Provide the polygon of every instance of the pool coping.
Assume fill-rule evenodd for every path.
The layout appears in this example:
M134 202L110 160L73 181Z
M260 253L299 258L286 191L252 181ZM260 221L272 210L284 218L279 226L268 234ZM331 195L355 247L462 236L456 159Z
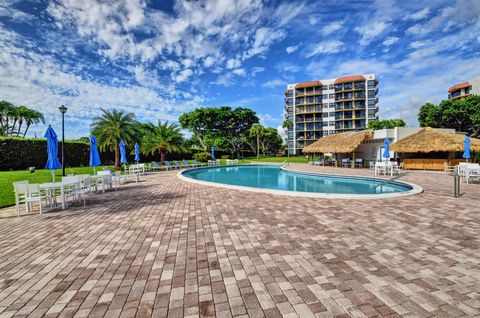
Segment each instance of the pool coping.
M177 173L177 177L182 180L191 183L222 188L238 190L252 192L285 196L314 198L356 200L368 200L381 199L398 198L420 194L424 191L422 187L412 183L403 181L391 181L392 182L408 185L413 188L411 190L404 192L377 194L350 194L328 193L306 192L300 192L285 190L280 190L234 185L213 182L194 179L183 175L184 172L188 171L205 169L217 167L227 167L246 166L244 165L230 165L228 166L207 166L181 170ZM323 175L343 177L363 178L368 179L373 179L385 181L390 181L390 179L380 178L372 178L363 176L325 173L306 172L290 169L286 169L284 165L270 164L272 166L280 166L280 169L290 172L308 175ZM262 166L261 164L257 166Z

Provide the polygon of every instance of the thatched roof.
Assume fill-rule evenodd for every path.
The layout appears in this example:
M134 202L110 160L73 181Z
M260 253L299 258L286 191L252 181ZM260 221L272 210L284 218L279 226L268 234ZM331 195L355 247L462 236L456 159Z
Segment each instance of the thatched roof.
M312 144L307 146L303 148L303 153L350 153L354 152L361 143L365 140L373 135L373 131L369 130L364 130L366 131L347 132L329 135L321 138Z
M418 153L441 152L464 152L464 142L465 136L442 130L426 127L417 132L398 141L391 145L390 150L400 153ZM480 151L480 139L471 138L471 151Z

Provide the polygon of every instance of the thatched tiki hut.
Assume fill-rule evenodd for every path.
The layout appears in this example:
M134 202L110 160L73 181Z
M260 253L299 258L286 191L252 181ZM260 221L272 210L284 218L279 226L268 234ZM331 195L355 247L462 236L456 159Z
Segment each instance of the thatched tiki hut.
M464 142L465 136L463 135L450 132L439 129L435 129L427 127L394 143L390 149L400 154L400 160L404 163L405 169L438 170L443 170L445 161L450 165L455 165L462 161L466 161L460 157L464 150ZM480 152L480 139L471 138L471 153Z
M353 162L355 159L355 153L360 144L361 144L367 139L372 137L374 131L367 130L361 131L347 132L329 135L321 138L312 144L307 146L302 149L303 153L310 154L324 153L345 154L351 154Z

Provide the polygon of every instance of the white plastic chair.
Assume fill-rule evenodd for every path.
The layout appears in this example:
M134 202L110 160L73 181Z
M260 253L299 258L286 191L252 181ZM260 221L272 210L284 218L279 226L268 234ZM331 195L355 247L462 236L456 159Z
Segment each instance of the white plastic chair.
M26 184L28 194L26 198L25 197L25 202L27 206L27 212L29 212L29 204L31 204L35 202L39 202L39 206L40 214L44 213L43 212L42 207L42 200L45 200L45 203L48 204L48 197L45 193L45 191L41 190L39 184Z
M28 205L26 200L28 197L28 181L22 181L18 182L13 183L15 194L16 210L17 216L20 216L20 206L21 202L26 204L27 214L29 211L29 203Z

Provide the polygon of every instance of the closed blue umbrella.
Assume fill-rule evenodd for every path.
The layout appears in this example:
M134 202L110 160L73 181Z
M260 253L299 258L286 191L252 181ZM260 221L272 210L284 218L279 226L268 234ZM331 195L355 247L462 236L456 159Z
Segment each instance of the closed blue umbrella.
M61 167L61 163L58 159L58 142L57 135L51 126L49 124L49 126L44 136L45 137L47 138L47 147L48 159L46 164L45 169L52 170L52 172L53 182L55 182L54 170L58 169Z
M469 137L467 136L464 140L464 149L463 158L467 159L467 162L470 157L471 159L470 152L470 145L471 141Z
M390 144L389 138L385 138L384 143L384 149L383 158L387 158L386 159L390 158L389 144Z
M120 162L123 164L127 163L126 155L126 151L125 146L126 146L123 140L122 139L119 145L120 147Z
M138 143L135 143L135 147L134 145L135 151L135 156L134 160L138 163L140 160L140 152Z
M214 147L215 146L212 146L211 151L211 156L213 160L215 160Z
M94 168L94 174L96 174L96 169L95 167L101 165L101 161L99 153L97 146L97 141L95 137L95 136L92 135L90 138L90 147L89 166Z

